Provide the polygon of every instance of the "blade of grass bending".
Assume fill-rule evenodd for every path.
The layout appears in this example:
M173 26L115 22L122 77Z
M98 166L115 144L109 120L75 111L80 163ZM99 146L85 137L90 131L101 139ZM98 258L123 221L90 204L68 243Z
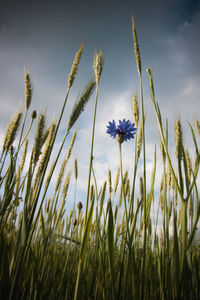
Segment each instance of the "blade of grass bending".
M147 199L147 207L146 218L146 222L148 222L149 217L150 213L151 205L154 193L154 185L155 181L156 167L156 147L155 145L154 160L154 165L152 174L151 187L150 192Z
M184 201L184 198L182 192L178 183L177 177L176 177L174 169L172 165L172 164L167 147L166 140L164 136L162 125L162 123L160 111L158 107L158 105L155 101L154 87L153 83L152 72L150 69L147 69L147 72L149 76L149 80L150 88L151 98L156 115L158 122L161 138L165 151L172 174L180 196L182 201Z

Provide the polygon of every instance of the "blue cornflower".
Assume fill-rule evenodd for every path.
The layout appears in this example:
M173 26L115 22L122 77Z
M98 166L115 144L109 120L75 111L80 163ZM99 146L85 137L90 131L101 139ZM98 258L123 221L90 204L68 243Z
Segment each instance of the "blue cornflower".
M109 125L107 126L107 130L106 132L112 136L110 137L117 138L117 141L121 143L124 141L130 140L132 137L133 139L137 129L136 127L135 129L135 123L132 123L128 120L123 119L123 121L119 120L119 124L117 127L115 121L109 122Z

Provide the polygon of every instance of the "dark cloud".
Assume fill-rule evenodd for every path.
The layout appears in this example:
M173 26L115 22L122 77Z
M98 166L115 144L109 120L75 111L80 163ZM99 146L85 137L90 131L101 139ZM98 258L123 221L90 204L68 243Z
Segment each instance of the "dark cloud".
M179 6L180 8L180 15L183 19L188 21L189 23L192 22L192 21L194 17L200 10L200 1L198 0L183 0Z
M0 101L5 101L6 96L12 103L23 96L23 72L24 66L30 68L37 96L35 100L38 105L45 100L45 93L47 93L48 102L53 110L54 104L53 96L58 90L63 91L75 52L79 47L81 42L85 40L85 47L78 77L78 83L82 87L92 75L92 62L94 49L102 48L105 56L105 64L101 84L102 88L101 92L105 100L108 94L118 93L131 87L132 92L138 88L137 72L133 50L133 41L131 29L131 15L134 14L139 41L145 80L146 80L145 68L153 67L159 94L164 96L168 95L169 101L185 81L192 77L199 78L199 61L198 56L199 50L199 1L173 0L164 1L158 0L150 1L114 0L108 1L86 0L84 1L4 1L1 8L0 19L3 23L3 29L0 35L1 90ZM12 81L12 90L9 86Z

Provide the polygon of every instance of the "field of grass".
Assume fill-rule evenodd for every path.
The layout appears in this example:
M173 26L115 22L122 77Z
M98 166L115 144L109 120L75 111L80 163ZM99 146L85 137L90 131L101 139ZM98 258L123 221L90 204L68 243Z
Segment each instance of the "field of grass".
M83 44L76 54L68 79L68 86L62 110L58 115L58 120L46 127L45 113L30 112L32 89L30 75L25 73L25 99L24 110L18 112L8 125L4 140L1 144L0 155L0 300L48 299L97 299L101 300L134 299L162 299L179 300L200 299L200 244L196 237L200 217L199 178L200 155L199 151L200 131L200 122L194 119L194 124L189 124L195 155L192 157L182 139L182 129L180 120L176 119L174 149L176 156L176 164L172 159L168 146L168 122L164 121L154 94L154 85L151 69L147 70L152 103L157 121L161 143L155 146L154 160L150 188L147 188L147 176L146 163L148 156L145 150L145 104L143 98L142 75L142 66L134 21L132 21L134 49L140 83L139 96L133 96L133 120L137 129L135 136L135 159L132 179L123 169L123 158L120 151L123 146L123 134L114 141L119 149L119 170L114 181L112 179L112 170L109 170L108 178L101 187L97 184L93 165L93 152L99 85L105 59L101 51L94 54L94 80L90 81L73 107L62 143L59 149L54 148L63 115L77 72L83 49ZM76 197L76 184L73 210L66 215L65 208L71 176L75 176L76 183L78 179L77 159L75 159L73 172L66 172L76 138L77 131L73 131L73 127L94 91L95 95L94 112L88 172L88 181L84 206ZM52 185L52 178L65 142L73 132L67 155L61 164L56 184ZM163 171L159 193L155 192L155 179L158 151L161 152ZM137 172L139 162L143 167L143 174L140 178L140 197L135 196ZM157 207L154 216L157 221L159 215L163 221L161 228L152 222L152 207ZM29 138L33 122L37 122L34 143L30 145ZM55 160L50 165L50 160L53 151L57 152ZM29 122L29 129L25 133L25 125ZM47 193L50 188L53 192L50 198ZM118 217L119 211L123 211L121 219ZM25 162L28 167L25 172ZM27 156L28 150L32 155Z

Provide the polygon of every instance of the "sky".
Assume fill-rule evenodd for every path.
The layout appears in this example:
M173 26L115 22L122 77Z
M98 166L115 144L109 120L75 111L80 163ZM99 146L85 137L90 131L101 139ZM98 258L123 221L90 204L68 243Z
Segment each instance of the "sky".
M166 0L138 1L122 0L98 1L94 0L76 1L1 1L0 18L0 126L0 142L2 147L4 134L8 123L19 106L24 104L24 68L30 73L33 89L33 95L30 112L34 109L38 112L42 109L47 111L48 123L57 117L65 97L67 85L67 78L76 52L82 43L85 45L77 76L69 98L56 146L58 148L68 121L71 109L78 96L93 75L93 56L95 51L102 49L105 60L102 76L100 83L94 147L94 167L100 189L103 181L107 179L109 167L111 168L114 180L119 164L118 145L106 133L106 126L108 121L126 118L133 122L132 111L132 95L137 93L140 100L138 73L134 56L131 17L134 16L142 61L145 110L147 114L146 127L147 166L149 182L153 166L153 156L155 142L159 153L158 136L158 130L150 97L148 78L146 69L152 67L156 99L159 103L164 120L168 117L171 146L173 143L174 122L177 117L181 119L185 134L184 140L192 154L194 148L187 122L193 122L200 114L200 62L199 58L200 48L200 0ZM77 157L79 170L78 188L80 197L84 198L86 188L91 140L92 117L94 108L94 94L77 124L78 134L72 158ZM131 176L134 154L134 142L123 143L123 151L124 169L128 169ZM162 173L162 166L158 161L157 173L158 179ZM68 140L62 156L66 155ZM142 166L138 173L138 179L142 172ZM58 173L58 167L53 179L55 180Z

